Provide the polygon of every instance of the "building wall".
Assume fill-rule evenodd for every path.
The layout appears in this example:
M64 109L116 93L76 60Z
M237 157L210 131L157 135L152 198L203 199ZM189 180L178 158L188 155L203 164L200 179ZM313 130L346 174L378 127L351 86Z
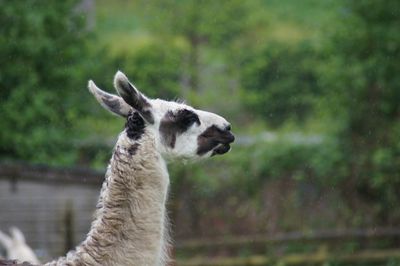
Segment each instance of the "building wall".
M90 227L90 225L95 208L99 193L101 184L71 183L48 182L44 181L9 178L0 177L0 230L8 233L8 228L12 226L17 226L23 232L28 243L42 259L48 259L64 255L69 246L74 246L83 240Z

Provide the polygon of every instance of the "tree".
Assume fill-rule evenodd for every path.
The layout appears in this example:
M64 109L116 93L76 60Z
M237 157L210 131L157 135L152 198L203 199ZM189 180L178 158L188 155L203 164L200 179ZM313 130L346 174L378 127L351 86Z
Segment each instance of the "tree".
M147 23L154 31L169 35L177 36L184 39L188 46L187 65L188 67L189 87L195 91L199 89L200 70L201 60L201 50L203 46L217 47L221 50L227 50L227 47L246 29L249 16L249 4L245 1L234 0L232 1L200 1L190 0L186 1L172 0L166 1L146 1L143 3L148 19Z
M345 1L342 22L333 29L333 35L329 40L330 46L327 52L327 63L321 72L321 82L326 90L327 97L331 103L328 107L340 127L337 136L341 143L341 148L346 158L347 172L344 182L347 192L354 189L367 200L376 206L383 222L388 222L388 217L396 216L391 207L396 206L400 199L398 188L400 184L400 146L399 142L400 132L400 125L399 121L400 113L400 67L398 63L400 59L400 14L400 2L395 0L382 2L370 0L360 1Z
M81 88L85 82L80 77L82 70L81 60L85 55L85 38L84 23L82 19L74 9L77 1L61 1L47 2L31 0L33 1L0 1L0 60L2 68L0 76L0 87L2 91L2 96L0 100L0 112L2 127L0 134L0 157L52 162L71 161L71 145L64 140L70 133L71 122L77 117L81 108L79 104L84 102L86 91Z
M298 122L302 122L313 114L315 102L320 97L321 91L317 83L316 63L318 62L315 49L310 45L305 43L295 46L279 43L269 43L262 49L253 53L248 53L243 60L241 70L241 85L243 89L243 99L246 107L252 112L274 127L280 126L289 120L294 120Z

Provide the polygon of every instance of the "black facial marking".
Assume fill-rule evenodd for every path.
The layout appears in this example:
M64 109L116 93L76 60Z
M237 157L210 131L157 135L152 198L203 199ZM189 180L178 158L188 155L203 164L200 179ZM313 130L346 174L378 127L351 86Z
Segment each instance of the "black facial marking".
M217 141L217 137L219 133L220 132L216 126L212 126L208 128L198 137L198 148L197 153L198 155L202 155L210 151L218 145L220 143Z
M185 109L181 109L175 113L168 111L162 119L160 123L160 127L159 129L164 142L173 149L175 146L176 138L178 134L181 134L187 130L195 123L200 126L200 120L197 114L190 110Z
M143 133L144 133L145 123L143 119L138 112L132 112L134 113L128 115L127 121L125 125L126 129L127 136L132 139L135 140L139 140Z
M233 134L226 130L220 130L217 126L213 125L205 130L198 138L198 146L197 155L203 155L210 151L213 151L212 155L226 153L230 148L229 144L233 142L234 138Z

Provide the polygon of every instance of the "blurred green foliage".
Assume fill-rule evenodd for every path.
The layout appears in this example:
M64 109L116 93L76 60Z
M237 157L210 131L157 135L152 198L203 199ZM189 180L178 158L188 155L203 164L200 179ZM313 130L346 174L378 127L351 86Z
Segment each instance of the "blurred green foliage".
M259 51L246 53L241 66L242 72L242 85L244 89L242 97L244 103L248 110L254 112L273 127L281 126L288 120L293 119L302 124L309 116L313 114L313 108L321 95L321 90L317 83L317 75L315 67L318 63L316 56L316 51L306 43L300 43L293 47L284 43L269 43Z
M0 102L1 129L0 134L0 154L2 158L61 164L84 164L103 167L110 155L110 146L104 145L105 141L115 137L123 125L123 121L107 114L90 97L85 88L87 79L92 78L103 88L110 88L113 75L117 69L123 70L141 90L150 96L172 99L182 97L199 107L219 112L233 121L233 130L241 137L230 154L201 165L172 166L173 194L186 189L194 200L213 196L229 189L244 197L257 199L267 180L288 178L300 183L311 181L321 190L334 187L350 207L356 209L354 197L374 207L372 216L377 224L392 224L400 221L400 211L394 208L399 201L400 174L400 87L400 2L396 0L383 1L274 1L172 1L118 1L117 5L108 1L98 1L98 22L93 30L85 26L85 17L76 10L77 1L42 2L38 1L0 1L0 64L0 87L2 91ZM265 132L271 132L276 137L264 138ZM358 224L371 222L360 217Z
M2 127L0 133L0 152L3 157L39 161L45 161L49 160L72 163L71 153L65 152L71 148L65 140L73 133L71 129L74 121L79 118L82 109L79 89L83 67L83 59L85 55L85 46L87 35L83 21L72 9L77 1L48 2L36 1L0 1L0 63L1 67L0 84L2 95L0 102L0 113Z
M110 64L114 64L116 68L121 67L126 74L138 83L138 88L145 88L146 94L151 97L155 98L174 99L178 98L181 92L180 82L181 74L183 71L183 67L182 62L185 49L171 42L163 42L159 40L149 40L135 49L133 52L128 52L122 51L115 55L110 60Z
M322 84L327 90L326 94L330 99L327 106L335 119L340 122L337 137L340 142L340 148L343 153L343 164L347 167L345 184L349 185L371 204L379 206L382 222L388 222L388 216L394 215L398 217L399 213L390 213L399 199L398 190L400 183L399 117L400 111L400 78L397 74L400 70L400 66L397 62L400 58L400 35L398 30L400 23L400 1L388 1L383 4L375 1L350 1L345 7L342 17L343 21L333 33L327 48L325 64L319 74Z
M203 58L206 50L211 53L214 48L218 51L218 55L231 57L231 53L236 53L232 48L237 40L247 31L251 15L251 7L255 7L250 2L237 0L227 1L204 1L200 4L195 0L180 1L176 0L160 1L157 0L153 1L141 1L144 12L142 14L143 22L155 33L164 36L170 36L181 39L186 47L185 57L181 61L185 66L184 78L191 91L197 92L201 90L204 85L203 82L206 78L202 73L204 69L203 65L207 60Z

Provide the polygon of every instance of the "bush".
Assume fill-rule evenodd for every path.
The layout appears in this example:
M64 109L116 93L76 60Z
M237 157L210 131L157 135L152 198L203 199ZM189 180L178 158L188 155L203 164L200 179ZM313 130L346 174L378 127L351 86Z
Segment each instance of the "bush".
M312 114L315 102L320 94L320 90L317 84L317 79L315 71L317 61L315 52L311 46L305 44L293 47L283 44L275 43L268 45L258 53L247 55L242 64L242 77L243 99L248 110L260 117L270 125L276 127L281 125L286 121L291 120L302 122Z
M0 157L47 162L73 162L72 146L65 142L65 138L71 134L70 130L73 121L77 118L82 106L77 103L85 91L80 89L84 83L81 78L83 68L81 61L85 54L85 42L86 34L83 21L74 10L76 1L57 1L53 2L33 1L0 1L0 33L2 37L0 43L0 63L3 67L0 76L0 86L2 90L2 96L0 100L0 114L2 122L2 129L0 133Z

